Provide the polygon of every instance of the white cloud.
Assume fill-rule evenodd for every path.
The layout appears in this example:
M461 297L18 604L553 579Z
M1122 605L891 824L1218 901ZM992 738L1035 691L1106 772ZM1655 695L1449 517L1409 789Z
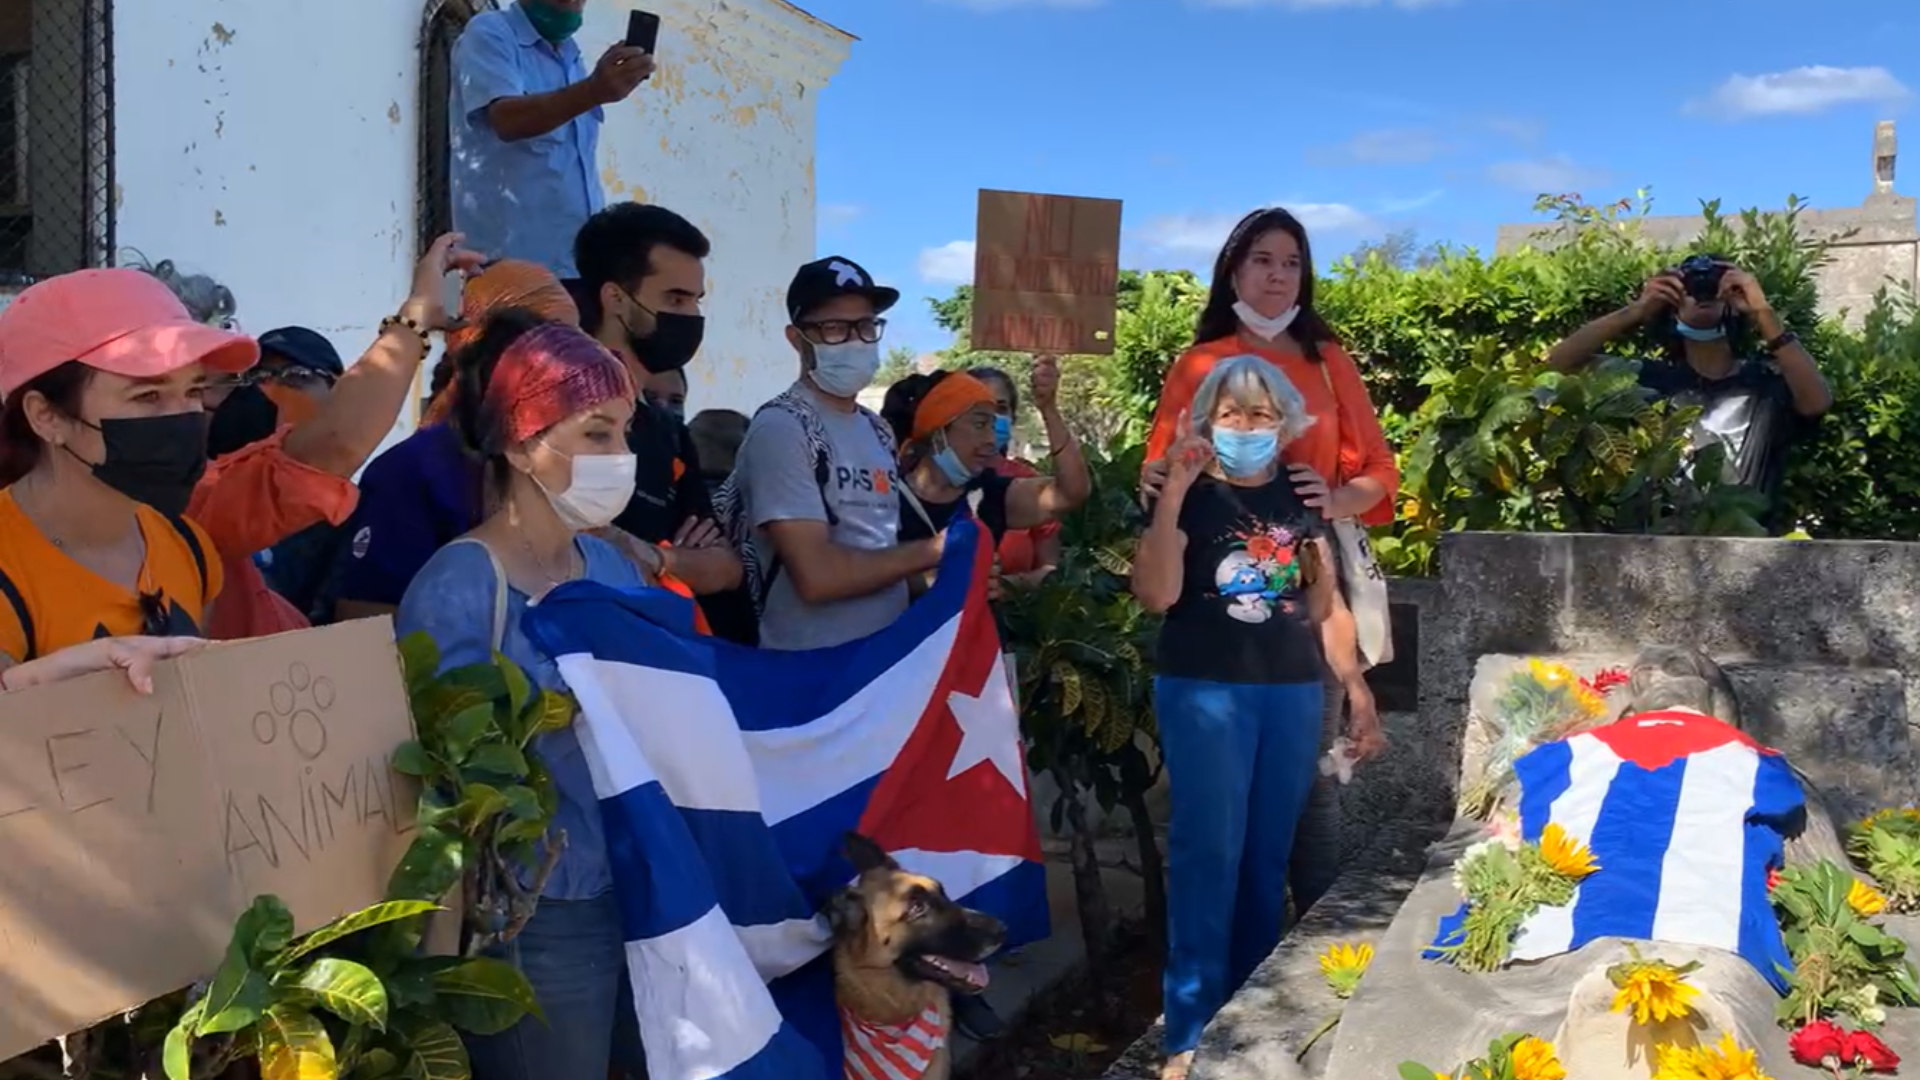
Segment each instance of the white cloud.
M1193 6L1224 9L1260 9L1273 8L1295 11L1308 11L1350 8L1371 8L1385 6L1405 10L1418 10L1451 5L1459 0L1188 0Z
M917 270L922 280L930 284L957 285L972 283L974 274L976 244L970 240L955 240L940 246L923 249L917 258Z
M1604 171L1580 165L1564 152L1543 158L1500 162L1487 167L1487 178L1497 184L1533 195L1576 191L1582 188L1606 183L1611 177Z
M1910 97L1912 92L1885 68L1876 66L1845 68L1817 65L1758 75L1733 75L1718 86L1707 98L1689 102L1686 112L1732 120L1775 115L1812 115L1840 105L1856 103L1894 103Z
M1314 148L1308 152L1309 163L1331 165L1364 164L1399 165L1425 163L1452 149L1435 133L1426 129L1410 128L1363 132L1336 146Z
M1380 214L1391 215L1403 214L1429 206L1443 198L1446 193L1444 189L1435 189L1417 196L1401 199L1392 199L1382 202L1379 208Z
M1106 0L940 0L938 2L982 12L992 12L1012 9L1037 7L1046 8L1081 9L1101 6Z
M1175 214L1151 219L1137 231L1138 239L1146 245L1167 253L1211 256L1217 252L1234 226L1245 214ZM1311 233L1362 233L1378 230L1378 224L1370 215L1350 205L1337 203L1289 203L1284 205L1298 217Z

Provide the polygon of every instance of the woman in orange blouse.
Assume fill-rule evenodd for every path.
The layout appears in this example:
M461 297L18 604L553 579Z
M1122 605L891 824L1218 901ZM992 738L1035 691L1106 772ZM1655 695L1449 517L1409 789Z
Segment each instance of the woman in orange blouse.
M1289 211L1274 207L1247 214L1229 236L1216 260L1210 294L1197 323L1195 342L1170 368L1150 433L1141 491L1151 499L1166 477L1166 455L1199 386L1216 364L1235 355L1252 354L1276 366L1303 398L1315 422L1280 451L1298 493L1329 520L1352 517L1367 525L1387 524L1394 518L1399 472L1358 369L1314 307L1315 274L1306 229ZM1289 868L1289 886L1297 919L1325 893L1339 873L1340 802L1332 780L1320 776L1298 827ZM1338 679L1326 678L1323 740L1329 744L1342 729L1346 695ZM1177 1062L1167 1075L1182 1075Z
M1358 370L1314 307L1314 273L1307 233L1299 221L1283 208L1253 211L1234 228L1216 261L1210 295L1198 320L1195 343L1174 363L1168 374L1150 432L1143 488L1156 493L1165 474L1165 456L1180 414L1189 407L1195 390L1219 360L1242 354L1257 355L1278 367L1303 397L1316 422L1281 452L1300 494L1328 518L1356 517L1369 526L1392 522L1399 473Z

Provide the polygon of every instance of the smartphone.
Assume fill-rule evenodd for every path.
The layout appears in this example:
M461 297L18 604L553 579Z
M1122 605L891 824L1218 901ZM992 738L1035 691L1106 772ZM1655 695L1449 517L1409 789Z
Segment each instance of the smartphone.
M642 49L650 54L655 53L661 20L658 15L635 9L631 11L625 42L627 46Z
M463 307L464 289L466 278L462 271L456 269L448 271L443 277L442 288L442 298L443 308L448 319L457 324Z

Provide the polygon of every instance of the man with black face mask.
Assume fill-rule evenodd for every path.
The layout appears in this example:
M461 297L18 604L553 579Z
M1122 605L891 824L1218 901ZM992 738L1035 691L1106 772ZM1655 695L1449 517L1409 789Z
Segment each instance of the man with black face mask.
M566 283L580 310L581 326L627 362L635 387L644 386L650 377L684 369L698 351L703 338L704 259L710 254L710 240L686 218L659 206L628 202L608 207L591 217L575 238L574 257L581 276ZM713 507L692 441L682 418L671 410L641 400L628 438L637 458L636 494L614 525L653 546L662 565L651 568L678 578L699 596L710 596L733 588L741 581L741 562L715 525Z

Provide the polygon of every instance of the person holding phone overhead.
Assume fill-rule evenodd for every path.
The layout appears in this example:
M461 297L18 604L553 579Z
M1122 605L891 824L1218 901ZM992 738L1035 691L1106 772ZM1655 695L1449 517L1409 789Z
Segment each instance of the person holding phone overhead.
M1329 523L1346 600L1361 625L1364 660L1375 663L1385 625L1385 591L1376 587L1363 598L1352 586L1365 549L1352 550L1345 540L1365 536L1360 527L1392 522L1398 485L1397 465L1358 369L1314 306L1315 275L1308 235L1300 220L1283 208L1266 208L1247 214L1231 232L1216 259L1209 297L1197 321L1195 342L1170 368L1151 428L1141 489L1148 500L1157 494L1167 475L1167 452L1176 440L1176 418L1193 404L1196 390L1223 359L1240 355L1254 355L1275 367L1297 392L1315 423L1281 448L1280 458L1302 499ZM1317 780L1294 850L1291 890L1297 910L1302 913L1329 889L1338 872L1339 800L1334 780ZM1340 681L1327 679L1324 737L1329 743L1339 731L1344 703Z
M589 73L574 37L582 25L586 0L519 0L503 9L474 15L453 47L450 103L452 145L450 180L454 229L466 235L468 245L492 258L517 258L539 263L563 278L576 276L571 242L586 220L606 204L596 157L604 107L624 100L656 70L651 48L620 41L606 49Z

